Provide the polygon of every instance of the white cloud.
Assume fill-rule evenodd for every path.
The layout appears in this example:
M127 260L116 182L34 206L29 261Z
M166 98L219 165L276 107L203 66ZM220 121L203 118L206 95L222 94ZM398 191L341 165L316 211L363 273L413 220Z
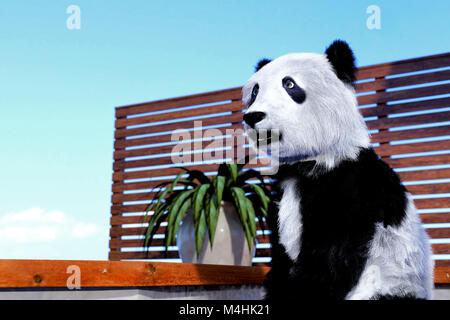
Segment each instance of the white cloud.
M56 230L51 227L38 227L34 228L26 227L14 226L9 227L4 227L0 228L0 241L4 242L5 241L9 243L15 242L18 243L29 243L48 242L56 240Z
M63 223L67 222L67 217L65 213L61 211L53 211L47 212L40 208L32 208L17 212L8 213L4 215L0 216L0 225L4 224L13 223L27 222L29 223L33 222L46 223Z
M8 243L9 245L30 243L34 244L39 243L45 243L73 239L88 238L93 236L97 233L98 228L95 224L82 221L70 216L64 212L56 210L52 211L47 211L38 207L16 212L12 212L0 215L0 240L3 244Z

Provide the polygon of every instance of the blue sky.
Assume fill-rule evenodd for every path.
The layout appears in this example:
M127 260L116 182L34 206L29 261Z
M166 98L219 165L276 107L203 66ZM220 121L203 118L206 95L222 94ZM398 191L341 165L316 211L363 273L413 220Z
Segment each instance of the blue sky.
M282 1L113 1L93 0L49 1L18 0L0 2L0 105L2 113L0 131L0 258L97 259L107 259L112 166L114 106L240 86L250 76L257 61L262 57L276 57L285 53L302 51L321 52L333 39L340 38L347 40L354 49L359 66L445 52L449 51L450 3L446 1ZM69 30L66 26L66 8L73 4L81 8L81 30ZM373 3L381 8L381 30L368 30L366 8Z

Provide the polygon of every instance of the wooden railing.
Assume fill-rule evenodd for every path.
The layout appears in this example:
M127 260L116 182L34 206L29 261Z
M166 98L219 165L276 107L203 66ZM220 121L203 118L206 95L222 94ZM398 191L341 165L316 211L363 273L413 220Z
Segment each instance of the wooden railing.
M427 231L431 238L437 266L450 268L450 262L445 255L450 255L450 211L450 150L450 109L450 53L437 55L358 68L355 88L360 109L372 134L372 139L376 152L397 171L409 191L415 198L415 202ZM166 252L162 250L165 227L161 226L157 232L159 238L154 240L148 252L142 248L144 228L142 215L154 194L152 188L163 181L169 180L180 171L172 161L171 152L175 143L171 139L173 130L180 129L193 130L195 119L202 121L202 130L197 132L202 138L206 128L217 128L216 141L223 141L223 146L231 144L225 130L242 128L242 111L245 107L241 101L241 87L230 89L116 108L115 131L110 240L109 260L146 259L175 259L179 257L175 246ZM186 167L199 169L212 174L217 170L217 163L195 163L182 163ZM256 250L256 261L267 261L271 251L266 245L260 246ZM258 243L268 244L268 236L259 231ZM206 138L195 148L206 149L212 140Z
M47 260L0 260L0 288L66 288L70 277L75 275L76 269L80 279L80 287L84 288L91 287L109 287L113 288L130 287L163 286L228 285L261 285L269 268L265 267L248 267L173 263L159 262L121 261L48 260Z
M77 271L80 281L80 288L110 288L149 287L156 286L160 287L179 286L230 285L262 285L269 267L252 267L179 263L132 261L94 261L72 260L0 260L0 288L67 288L69 284L74 284L73 279ZM450 282L450 268L438 267L435 270L435 280L436 284L447 286Z

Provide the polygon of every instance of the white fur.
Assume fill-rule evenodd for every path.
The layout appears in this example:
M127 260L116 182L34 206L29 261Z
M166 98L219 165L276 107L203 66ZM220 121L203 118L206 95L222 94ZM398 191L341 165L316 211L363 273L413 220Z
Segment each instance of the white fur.
M300 239L302 230L302 226L300 210L300 203L299 194L296 189L296 180L293 178L282 182L283 195L279 205L278 223L279 237L280 242L284 247L289 257L294 261L297 259L300 251Z
M295 53L279 57L263 67L250 78L243 89L243 96L245 101L249 100L253 86L258 82L259 88L259 93L254 102L246 112L260 111L266 113L266 117L255 126L255 130L279 130L283 137L277 149L281 163L295 160L312 159L331 168L335 166L343 159L353 159L357 156L359 147L367 147L371 144L366 125L358 110L353 88L339 80L324 54L306 53ZM287 76L292 77L298 85L306 91L306 99L303 103L299 104L292 100L282 85L282 79Z
M432 259L428 236L423 228L412 199L408 193L408 203L404 220L399 227L385 227L381 224L377 224L375 234L370 246L368 260L358 283L347 296L347 299L354 300L369 299L378 294L400 296L411 294L417 297L428 299L432 299L433 281L433 268L434 264Z

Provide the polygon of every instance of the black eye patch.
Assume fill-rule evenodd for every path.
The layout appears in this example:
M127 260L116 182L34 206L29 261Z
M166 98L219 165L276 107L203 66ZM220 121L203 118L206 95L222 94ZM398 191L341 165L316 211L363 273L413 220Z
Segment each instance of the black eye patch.
M247 107L250 107L254 102L258 94L259 90L259 85L257 84L255 84L252 90L251 96L248 102L247 103Z
M300 87L299 87L291 77L287 77L283 78L282 83L283 86L286 91L295 102L300 104L304 102L306 98L306 92Z

